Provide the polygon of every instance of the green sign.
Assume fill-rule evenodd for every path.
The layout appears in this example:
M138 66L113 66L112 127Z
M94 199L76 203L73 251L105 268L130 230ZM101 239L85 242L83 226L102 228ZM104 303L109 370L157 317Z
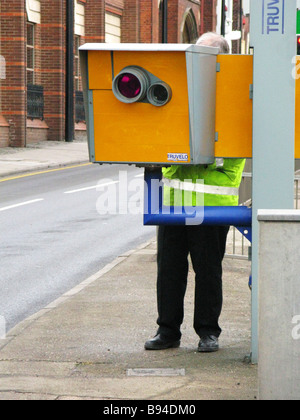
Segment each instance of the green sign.
M298 10L297 13L297 34L300 34L300 10Z

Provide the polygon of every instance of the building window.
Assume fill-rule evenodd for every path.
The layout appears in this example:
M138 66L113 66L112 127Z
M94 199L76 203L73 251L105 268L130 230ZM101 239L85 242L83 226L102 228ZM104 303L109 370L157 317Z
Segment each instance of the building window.
M185 43L192 44L196 42L198 38L198 33L196 20L193 11L190 9L185 13L183 21L182 36L182 43Z
M83 122L85 122L85 116L84 101L83 94L81 86L80 67L79 48L81 44L81 40L80 36L75 36L75 42L74 65L74 69L75 81L74 85L75 89L75 119L76 123Z
M26 6L27 18L29 22L39 24L41 23L41 1L39 0L26 0Z
M39 119L43 120L44 118L44 90L42 86L35 85L31 84L27 84L27 118L34 119Z
M79 4L77 0L74 2L75 12L75 22L74 29L75 35L84 36L85 34L85 6L81 4Z
M110 13L106 13L105 16L105 42L108 43L121 43L121 17Z
M75 48L74 57L74 66L75 84L75 90L79 91L80 89L80 67L79 52L80 42L80 38L79 36L75 36L75 43L74 50Z
M34 24L28 22L27 25L27 84L34 84L35 80L34 75L34 66L35 62L34 51L34 28L35 30Z

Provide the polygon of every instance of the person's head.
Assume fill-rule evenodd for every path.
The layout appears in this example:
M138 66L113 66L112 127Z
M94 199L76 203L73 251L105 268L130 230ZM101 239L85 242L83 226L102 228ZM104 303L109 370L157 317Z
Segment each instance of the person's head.
M227 54L230 52L230 48L228 43L224 37L215 33L211 32L206 32L208 33L203 34L198 40L196 44L199 45L214 47L218 47L221 54Z

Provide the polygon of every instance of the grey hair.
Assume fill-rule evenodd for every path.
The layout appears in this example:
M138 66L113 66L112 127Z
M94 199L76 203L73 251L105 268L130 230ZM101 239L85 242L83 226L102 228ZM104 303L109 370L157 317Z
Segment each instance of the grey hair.
M204 34L198 39L198 40L196 44L199 45L204 45L214 47L218 47L220 53L227 54L230 52L230 48L228 43L226 39L224 37L213 32L208 32Z

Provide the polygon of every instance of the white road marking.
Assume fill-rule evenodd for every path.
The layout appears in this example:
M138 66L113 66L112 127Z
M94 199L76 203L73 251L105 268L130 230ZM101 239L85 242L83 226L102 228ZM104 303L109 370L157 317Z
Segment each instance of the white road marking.
M45 200L42 197L41 199L37 199L20 203L13 205L8 206L0 208L0 211L4 211L12 209L23 206L32 204L38 202Z
M63 192L66 194L70 194L85 191L89 190L96 189L99 187L103 187L119 183L119 181L112 181L114 182L110 182L102 184L96 184L98 185L83 188L69 191Z

